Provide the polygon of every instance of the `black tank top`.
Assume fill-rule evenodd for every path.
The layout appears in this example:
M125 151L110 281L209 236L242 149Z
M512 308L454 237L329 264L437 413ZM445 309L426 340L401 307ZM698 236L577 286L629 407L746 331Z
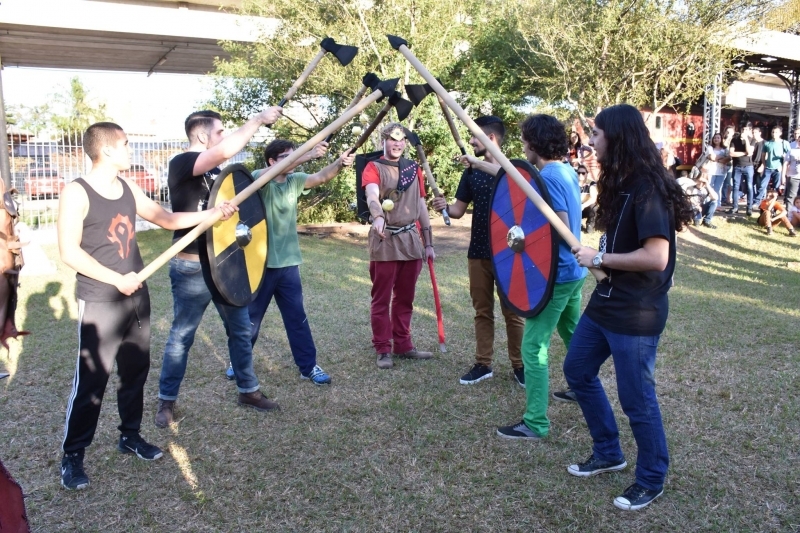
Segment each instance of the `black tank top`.
M103 266L122 274L141 271L143 263L135 236L136 208L134 196L127 183L120 179L123 191L119 199L112 200L101 196L82 178L74 180L85 189L89 201L89 208L83 223L83 231L80 247ZM87 301L114 301L128 298L114 286L77 273L77 298Z

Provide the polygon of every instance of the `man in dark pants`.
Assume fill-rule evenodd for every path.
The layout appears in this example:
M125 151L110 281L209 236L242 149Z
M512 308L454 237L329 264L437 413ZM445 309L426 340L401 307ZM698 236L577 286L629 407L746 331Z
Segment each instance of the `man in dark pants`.
M156 460L164 455L158 447L148 444L139 434L143 410L143 389L150 366L150 301L147 287L135 275L144 267L135 236L136 215L167 229L177 229L195 226L216 212L170 213L148 198L134 182L117 178L118 171L130 169L130 154L126 134L117 124L99 122L89 127L83 136L83 147L93 164L91 172L66 186L60 197L58 224L59 249L62 261L77 272L77 293L79 308L79 353L71 394L68 401L61 468L61 484L68 489L84 489L90 484L83 468L84 451L92 442L100 412L102 400L111 370L116 361L120 383L117 393L118 410L121 418L119 452L135 454L144 460ZM236 211L226 202L219 208L227 219Z
M475 312L474 323L476 342L475 362L470 371L460 378L460 384L474 384L492 377L493 346L495 329L494 317L496 281L492 267L490 241L488 232L491 194L495 175L499 169L499 165L477 138L473 136L469 142L476 156L461 155L462 164L471 168L463 172L455 197L455 203L448 206L444 197L433 198L433 208L439 212L446 207L451 218L459 219L465 214L469 204L473 203L473 212L470 243L467 256L470 294ZM524 329L524 320L504 305L501 298L500 307L505 320L508 343L508 354L515 380L520 386L525 387L524 367L521 352L521 345ZM476 123L499 149L505 137L505 128L500 118L495 116L484 116L476 119Z
M185 130L190 143L188 150L170 160L168 183L174 212L196 212L204 209L220 164L232 157L242 149L262 125L273 124L280 116L282 108L272 107L254 116L236 131L226 137L220 115L212 111L201 111L190 114L185 121ZM198 241L194 241L170 261L170 276L172 288L174 317L165 349L159 384L159 405L155 420L156 427L166 428L174 419L174 408L187 365L189 351L206 308L212 300L212 295L203 277L200 261ZM230 361L234 368L238 392L238 404L261 411L279 409L278 404L267 399L259 390L259 382L254 372L250 334L250 320L246 307L235 307L215 300L214 304L225 325ZM176 230L173 241L177 241L188 232Z

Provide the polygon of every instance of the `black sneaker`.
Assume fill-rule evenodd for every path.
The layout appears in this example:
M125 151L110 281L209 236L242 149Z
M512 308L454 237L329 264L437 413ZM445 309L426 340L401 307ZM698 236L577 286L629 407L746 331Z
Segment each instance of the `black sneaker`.
M83 467L84 451L80 451L69 453L65 453L62 458L61 465L61 485L70 490L83 489L89 487L89 479L85 472Z
M524 366L523 368L515 369L513 370L513 374L516 381L522 388L525 388L525 383Z
M562 402L573 403L577 403L577 399L575 394L572 390L568 389L564 391L554 391L551 395L554 400Z
M589 477L607 472L619 471L627 467L627 463L624 458L618 461L607 461L595 458L593 455L588 458L586 462L570 465L567 470L572 475L580 477Z
M717 229L717 226L706 220L705 219L702 223L703 226L708 228L711 229Z
M502 438L509 439L521 439L533 441L538 441L543 439L527 427L522 420L518 424L501 427L497 429L497 435Z
M463 375L460 379L460 384L470 385L471 384L475 384L483 380L488 379L493 377L492 367L476 363L467 374Z
M161 449L146 442L140 435L137 434L132 436L121 436L118 445L118 449L121 453L128 454L136 454L140 459L149 460L156 460L162 457L163 453Z
M637 483L635 483L626 489L622 495L615 498L613 503L617 508L625 510L634 511L644 508L657 498L663 494L663 489L655 490L647 489Z

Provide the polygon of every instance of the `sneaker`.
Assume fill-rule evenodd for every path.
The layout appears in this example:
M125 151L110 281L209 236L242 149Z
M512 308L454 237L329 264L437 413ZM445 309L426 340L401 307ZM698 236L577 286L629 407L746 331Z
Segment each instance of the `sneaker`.
M175 400L164 400L160 399L158 409L155 418L155 425L159 428L167 428L174 420L174 410Z
M618 461L607 461L595 458L592 454L585 462L568 466L568 472L572 475L580 477L589 477L607 472L619 471L627 467L627 463L624 458Z
M121 436L118 445L118 449L121 453L128 454L136 454L140 459L147 460L156 460L162 457L163 453L161 449L148 443L138 434L130 436Z
M318 366L316 364L308 375L303 375L301 372L301 379L309 380L318 385L331 384L331 377Z
M731 209L727 210L727 213L733 215L739 214L738 213L738 208L734 208L732 207Z
M502 438L509 439L521 439L533 441L538 441L543 439L527 427L522 420L518 424L501 427L497 429L497 435Z
M381 369L389 369L394 366L393 362L392 355L388 353L384 353L382 354L377 354L376 365Z
M773 231L771 227L769 228L767 228L766 233L768 235L772 235L773 233Z
M517 369L513 369L513 375L517 383L523 388L525 388L525 382L524 367Z
M62 458L61 465L61 482L62 486L69 490L77 490L89 487L89 479L85 472L83 467L84 451L80 451L69 453L65 453Z
M467 374L463 375L460 379L460 384L468 385L475 384L483 380L488 379L493 377L492 367L476 363Z
M708 221L704 220L702 224L703 226L708 228L711 229L717 229L717 226Z
M231 364L229 362L229 366L226 371L225 375L228 380L234 380L235 378L235 374Z
M415 348L412 348L412 350L404 353L394 354L392 356L404 359L430 359L434 356L432 352L419 351Z
M694 219L693 222L693 226L698 227L700 226L700 219Z
M575 394L572 390L568 389L564 391L555 391L551 393L551 397L556 401L570 403L577 403L577 398Z
M746 215L747 217L751 217L752 215L752 209L747 209L746 211Z
M657 498L663 494L663 488L656 490L647 489L636 482L625 490L622 495L615 498L614 505L620 509L632 511L640 510L648 505Z
M793 229L789 231L788 236L791 237L796 237L797 235L796 231Z
M248 393L239 393L238 398L238 405L255 409L255 410L264 412L274 410L279 410L280 406L275 402L271 401L265 397L261 391L256 391Z

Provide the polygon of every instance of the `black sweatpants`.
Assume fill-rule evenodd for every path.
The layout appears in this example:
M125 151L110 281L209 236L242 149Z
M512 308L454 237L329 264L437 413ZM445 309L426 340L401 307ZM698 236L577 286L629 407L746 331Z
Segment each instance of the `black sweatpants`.
M131 436L139 432L143 414L144 388L150 365L150 300L146 285L133 296L120 301L104 302L94 302L79 300L79 352L72 390L67 406L65 430L62 448L65 453L75 452L90 446L95 433L106 386L115 360L119 379L117 398L118 408L121 421L119 428L122 435Z

